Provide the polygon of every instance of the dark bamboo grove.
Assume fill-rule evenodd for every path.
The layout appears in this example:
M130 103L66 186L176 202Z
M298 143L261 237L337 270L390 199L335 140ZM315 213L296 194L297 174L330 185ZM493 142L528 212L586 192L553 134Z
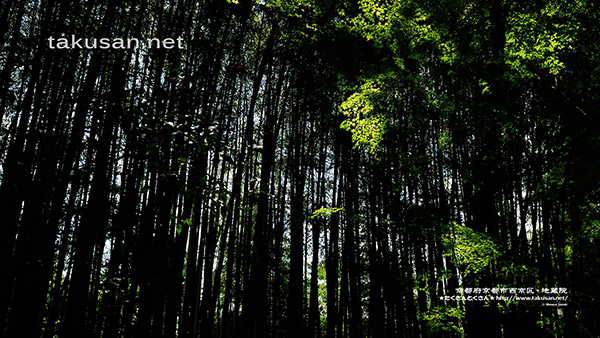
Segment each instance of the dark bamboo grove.
M599 337L600 223L600 3L592 0L509 1L505 0L380 1L241 0L2 1L0 12L0 337L258 337ZM145 45L128 48L51 48L48 38L181 39L183 48ZM542 296L554 299L518 299L514 296ZM477 298L502 295L503 299Z

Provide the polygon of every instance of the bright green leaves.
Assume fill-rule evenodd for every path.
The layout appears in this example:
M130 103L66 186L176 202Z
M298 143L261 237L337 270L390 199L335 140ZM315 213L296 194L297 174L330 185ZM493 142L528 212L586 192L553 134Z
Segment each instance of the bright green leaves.
M482 79L480 79L479 82L479 87L483 89L481 89L481 94L483 95L487 93L488 94L492 93L491 92L490 84L486 81Z
M477 232L470 228L459 225L453 222L450 226L449 232L444 238L444 243L452 258L460 269L464 276L475 275L487 267L496 259L500 256L500 252L495 242L486 234Z
M433 74L427 70L422 74L423 69L432 69L442 64L446 67L452 67L459 58L458 48L451 35L447 24L428 8L416 2L404 1L361 0L357 2L359 11L353 16L344 17L340 24L341 28L372 42L375 48L385 50L381 54L387 56L395 65L382 67L381 73L362 80L360 86L340 105L340 111L346 118L340 128L351 131L354 147L365 146L369 152L376 157L382 146L383 137L399 112L396 108L397 98L402 87L415 87L418 92L427 93L426 98L435 109L452 109L452 105L446 99L443 93L435 92L431 78Z
M180 235L183 228L183 226L191 227L192 223L191 219L188 218L180 220L177 224L176 229L177 236L178 235Z
M314 0L274 0L269 2L267 6L270 7L277 8L287 15L294 17L301 18L305 18L311 12L315 11L316 9Z
M340 111L348 118L341 124L341 128L352 133L352 140L357 148L360 144L366 146L371 154L376 155L380 149L380 145L388 123L388 118L384 112L376 108L381 105L385 97L384 92L381 86L387 75L384 75L376 79L366 81L357 92L353 94L341 104Z
M453 307L446 307L439 306L431 308L420 316L425 321L427 330L430 337L464 337L464 331L462 327L458 325L459 320L463 320L465 316L464 309Z
M410 44L411 49L415 52L418 59L424 60L429 57L429 53L433 52L439 60L448 65L452 65L458 56L456 47L453 41L447 38L449 33L440 25L436 25L430 16L418 9L414 17L405 19L406 30Z
M557 75L565 68L565 64L561 61L561 54L574 48L573 46L579 24L575 19L579 6L564 5L561 1L552 1L539 11L531 11L527 12L515 10L510 12L507 19L506 44L505 48L506 56L506 63L521 77L527 79L532 78L537 70L544 70L553 75Z
M374 41L378 46L386 45L391 36L391 31L394 15L400 11L396 2L388 7L384 6L377 0L363 0L358 3L361 13L355 17L347 19L345 23L351 31L353 31L364 37L367 41Z
M319 218L328 217L338 212L340 212L346 210L342 207L340 208L334 207L330 208L321 208L317 210L315 210L311 216L311 219Z
M395 1L359 0L360 15L347 19L345 23L350 30L362 36L369 41L373 41L379 48L390 48L394 54L397 65L402 69L404 65L404 57L408 54L415 59L424 60L433 57L437 60L449 65L453 64L458 57L456 44L449 38L448 30L442 25L437 24L432 15L411 1Z
M451 143L451 139L448 131L447 130L443 130L438 136L438 146L440 150L443 150L448 147Z

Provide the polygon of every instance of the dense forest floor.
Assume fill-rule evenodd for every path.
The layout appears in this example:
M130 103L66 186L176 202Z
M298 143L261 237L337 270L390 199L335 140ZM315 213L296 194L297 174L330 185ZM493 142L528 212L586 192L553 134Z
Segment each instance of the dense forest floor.
M380 0L231 0L25 1L5 0L0 9L0 337L256 337L349 338L372 337L600 337L600 178L600 4L595 0L555 0L522 2L503 0L384 1Z

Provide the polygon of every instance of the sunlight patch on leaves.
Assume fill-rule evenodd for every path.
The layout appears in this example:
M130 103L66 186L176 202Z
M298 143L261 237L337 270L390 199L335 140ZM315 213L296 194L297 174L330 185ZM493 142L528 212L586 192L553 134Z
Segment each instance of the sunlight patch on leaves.
M380 149L381 142L388 123L388 118L383 114L375 109L377 97L381 90L373 81L367 81L360 89L341 104L340 110L347 118L339 127L352 133L352 140L357 148L360 145L365 145L371 154L375 155Z
M468 227L459 225L454 222L450 224L450 231L444 236L444 244L451 257L465 276L477 274L487 267L496 259L500 256L500 252L496 243L486 234L475 231Z
M544 70L553 75L558 75L566 66L561 59L563 53L573 49L577 28L579 23L574 20L575 15L571 15L566 19L557 15L558 12L566 10L579 11L578 6L566 9L561 9L561 2L551 1L540 12L523 12L515 11L511 12L507 19L506 45L505 50L507 58L506 63L521 77L528 79L533 77L537 69Z
M459 320L464 319L465 315L464 311L462 309L454 307L447 307L439 306L431 308L420 316L426 322L425 326L430 337L463 337L465 336L463 328L457 324Z
M319 218L328 217L334 214L335 213L340 212L346 210L342 207L338 208L337 207L333 207L331 208L321 208L317 210L315 210L311 216L311 219Z

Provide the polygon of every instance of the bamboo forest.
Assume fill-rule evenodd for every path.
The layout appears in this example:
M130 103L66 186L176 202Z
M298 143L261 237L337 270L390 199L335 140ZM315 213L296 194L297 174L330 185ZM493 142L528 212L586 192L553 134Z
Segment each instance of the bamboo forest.
M600 3L596 0L123 0L1 0L0 15L0 337L85 338L147 337L290 338L429 337L600 337Z

